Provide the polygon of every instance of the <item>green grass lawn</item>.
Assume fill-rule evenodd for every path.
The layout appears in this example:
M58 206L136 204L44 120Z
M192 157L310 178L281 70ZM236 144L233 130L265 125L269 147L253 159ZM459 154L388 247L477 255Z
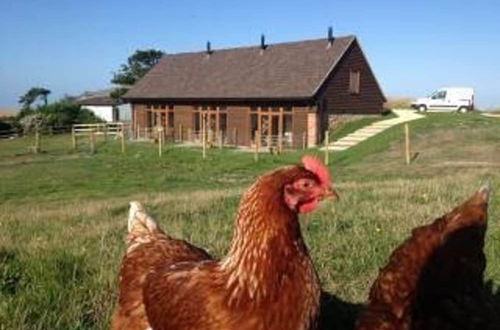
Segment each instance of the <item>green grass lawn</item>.
M201 149L167 146L162 158L158 157L156 144L129 142L123 156L117 141L98 142L96 154L90 155L88 145L82 143L78 152L72 152L70 136L55 136L42 140L43 154L33 155L28 149L32 138L0 141L0 312L0 329L107 329L116 297L117 269L125 247L126 221L129 200L138 200L144 203L166 231L203 247L219 257L226 253L233 231L233 220L241 193L257 176L270 169L299 161L303 152L274 155L262 154L258 163L253 161L253 154L232 149L209 149L207 160L201 160ZM468 197L487 179L498 189L500 181L500 120L472 114L432 114L411 124L412 153L419 153L410 167L404 164L403 128L396 126L348 150L330 155L330 168L342 198L338 203L325 203L316 213L304 216L301 221L305 239L326 291L332 295L330 325L336 329L350 329L360 304L366 300L370 285L394 248L406 238L414 227L428 223ZM500 285L500 196L497 192L492 198L485 250L488 259L486 277L496 286ZM317 149L311 149L307 153L321 155Z

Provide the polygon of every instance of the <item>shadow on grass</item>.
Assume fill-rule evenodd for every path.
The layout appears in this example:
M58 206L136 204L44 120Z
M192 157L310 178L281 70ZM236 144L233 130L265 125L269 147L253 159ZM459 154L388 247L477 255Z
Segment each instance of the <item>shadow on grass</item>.
M318 330L353 330L357 319L364 305L344 301L337 297L324 291L321 298L321 309Z

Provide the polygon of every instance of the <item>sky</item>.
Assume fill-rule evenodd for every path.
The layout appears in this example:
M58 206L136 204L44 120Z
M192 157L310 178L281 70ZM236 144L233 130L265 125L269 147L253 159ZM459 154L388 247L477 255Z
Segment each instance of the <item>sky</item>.
M88 0L0 0L0 108L18 107L18 97L34 86L41 86L52 90L51 101L66 95L77 95L83 92L111 87L112 74L137 49L157 48L169 53L203 50L208 39L214 49L228 47L259 44L261 33L265 33L267 43L273 43L326 37L328 26L333 26L334 35L356 35L386 95L390 97L401 96L420 97L444 86L470 86L475 88L477 105L482 108L500 107L500 1L425 0L411 1L399 0L287 1L187 0L168 1Z

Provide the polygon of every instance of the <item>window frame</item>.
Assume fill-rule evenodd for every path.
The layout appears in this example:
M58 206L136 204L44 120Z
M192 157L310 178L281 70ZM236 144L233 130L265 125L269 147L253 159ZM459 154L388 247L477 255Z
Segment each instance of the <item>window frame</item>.
M352 95L359 95L360 93L360 87L361 77L360 79L361 71L359 70L353 70L351 69L349 73L349 93Z

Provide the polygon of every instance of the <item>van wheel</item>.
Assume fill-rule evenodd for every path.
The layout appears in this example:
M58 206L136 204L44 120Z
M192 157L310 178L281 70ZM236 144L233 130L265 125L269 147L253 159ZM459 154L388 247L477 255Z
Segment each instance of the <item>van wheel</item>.
M468 108L466 107L460 107L458 110L459 113L466 113L468 112Z
M425 105L420 105L418 108L418 112L426 112L427 108Z

